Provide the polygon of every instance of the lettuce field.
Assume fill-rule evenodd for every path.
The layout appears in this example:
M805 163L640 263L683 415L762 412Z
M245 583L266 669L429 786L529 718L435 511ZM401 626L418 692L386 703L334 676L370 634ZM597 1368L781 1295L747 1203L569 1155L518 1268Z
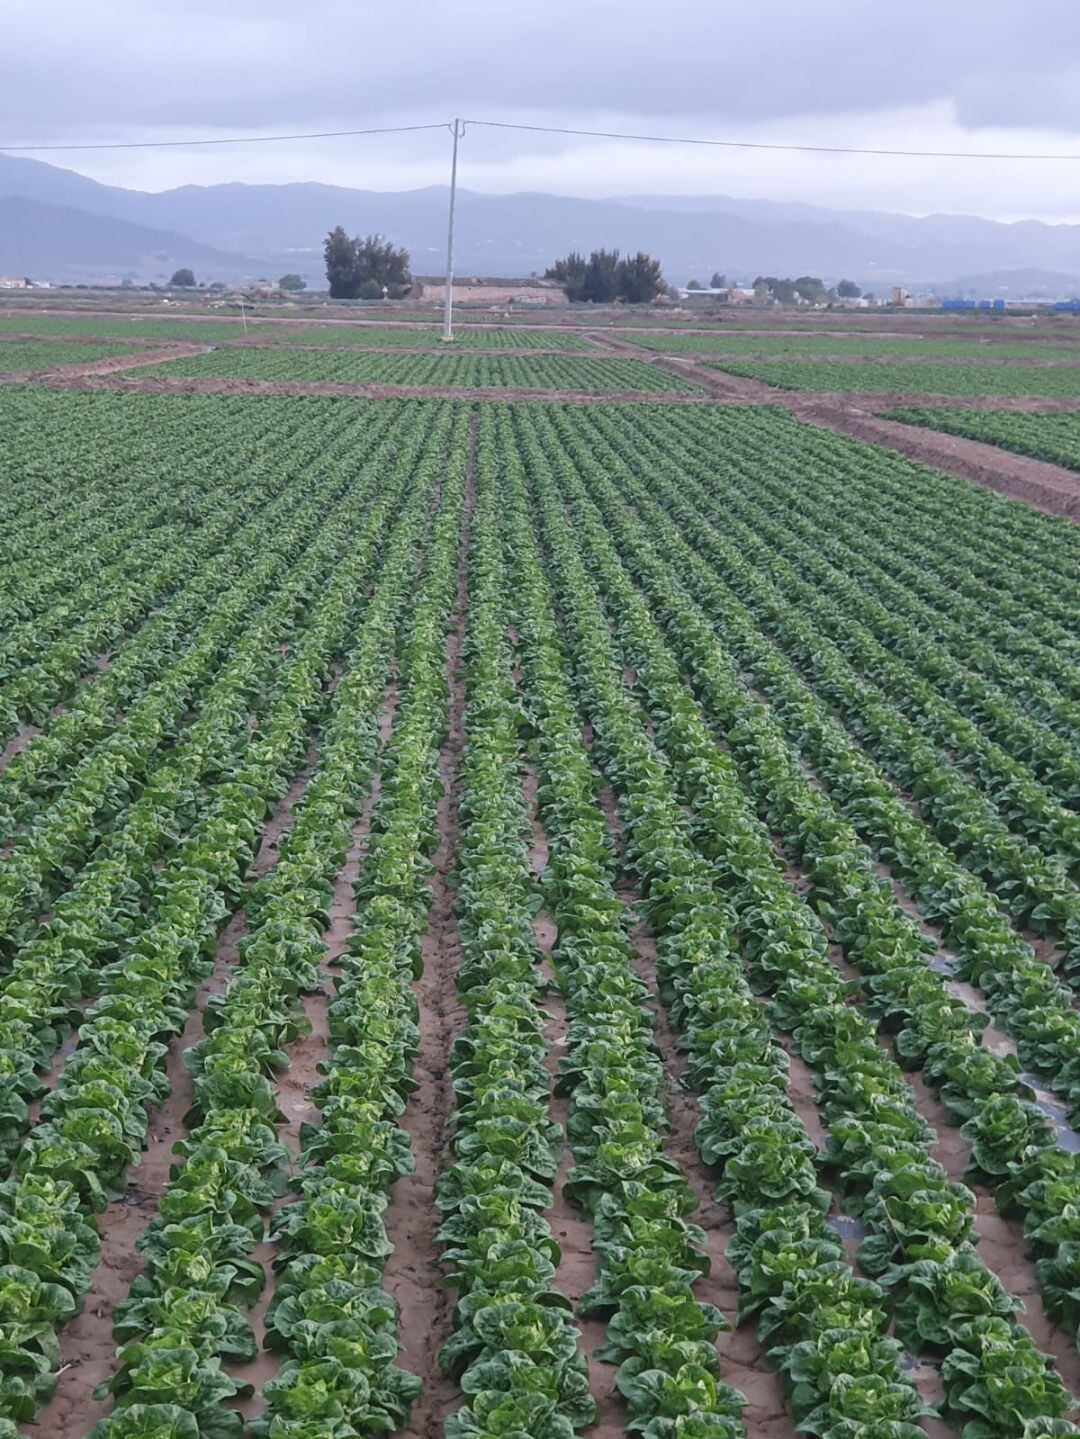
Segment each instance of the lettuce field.
M1080 470L1080 415L1073 413L1051 414L1033 414L986 411L976 412L954 409L911 406L892 411L889 417L909 423L966 437L1074 470Z
M0 389L3 577L0 586L0 1439L349 1439L395 1433L426 1439L796 1439L1075 1439L1080 1351L1080 533L1072 524L771 407L129 392ZM532 389L586 366L599 386L620 360L550 356L527 361ZM280 363L313 353L235 349L157 368ZM516 356L360 359L509 373Z
M441 330L435 326L410 324L391 325L335 323L331 324L261 321L247 325L235 319L205 319L193 320L93 315L50 316L26 313L0 317L0 332L48 336L133 338L166 342L175 340L211 343L249 339L265 344L366 346L376 348L441 348ZM459 329L455 336L455 348L491 350L521 349L588 350L588 342L571 331L490 328Z
M928 394L932 395L1080 397L1080 364L1021 365L1014 363L940 363L921 365L916 361L885 361L868 364L822 359L711 360L713 367L783 389L838 393Z
M271 348L229 346L147 367L144 373L170 377L214 377L232 379L392 384L443 387L544 389L599 392L612 391L654 392L699 389L692 380L681 378L637 360L586 355L541 354L537 355L424 353L394 354L365 353L359 349L309 349L279 345Z

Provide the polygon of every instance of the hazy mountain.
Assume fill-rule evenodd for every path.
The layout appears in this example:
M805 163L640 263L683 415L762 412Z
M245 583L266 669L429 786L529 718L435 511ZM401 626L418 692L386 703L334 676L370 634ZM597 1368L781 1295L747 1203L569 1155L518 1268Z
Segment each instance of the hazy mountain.
M79 282L130 277L140 280L168 279L177 267L187 266L228 279L251 272L253 262L201 244L181 234L94 214L80 209L14 196L0 196L0 274L26 274L37 279Z
M646 249L660 257L669 280L707 279L716 269L747 281L759 273L820 275L831 282L845 275L878 290L893 284L920 285L1011 270L1059 272L1064 294L1080 283L1080 225L1051 225L1032 221L1004 224L975 217L939 215L920 218L874 211L833 211L811 205L727 197L627 197L591 200L536 193L488 195L462 190L459 195L457 273L518 276L541 271L558 255L602 245ZM199 248L182 257L210 279L299 271L311 282L322 282L321 240L339 222L352 232L382 231L410 250L415 273L439 273L444 263L447 191L441 186L387 194L319 184L185 186L155 194L108 186L38 161L0 155L0 192L167 234L149 248L177 253L185 236ZM55 260L85 270L104 263L112 273L130 267L119 257L108 263L100 246L81 254L77 229L69 219L64 253ZM0 239L0 252L25 254L37 240L12 214ZM42 271L28 259L13 268ZM126 254L139 244L136 236L128 235Z

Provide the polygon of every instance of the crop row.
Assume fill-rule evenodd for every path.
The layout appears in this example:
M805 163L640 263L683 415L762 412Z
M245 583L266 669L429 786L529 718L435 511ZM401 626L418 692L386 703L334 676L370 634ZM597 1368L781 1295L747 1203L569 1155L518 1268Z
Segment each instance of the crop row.
M125 546L143 530L188 520L181 534L190 542L196 505L205 492L216 491L222 503L252 478L280 489L283 466L278 451L285 437L311 430L312 410L267 415L266 450L240 469L233 448L251 428L234 406L210 411L200 399L182 413L175 403L151 399L148 414L139 416L121 396L20 389L8 389L4 395L5 442L0 457L0 479L7 500L0 528L2 623L5 634L14 623L30 619L67 596L75 586L123 556ZM329 442L343 426L326 424L319 427ZM57 476L77 472L79 484L57 484Z
M1073 365L1024 366L1006 364L990 365L887 363L860 365L857 361L789 360L733 361L709 362L713 367L786 390L844 393L928 394L967 396L1034 396L1067 397L1080 396L1080 367Z
M0 317L0 334L7 333L121 338L128 337L147 340L225 343L232 341L254 341L261 345L329 345L385 348L398 346L438 349L441 345L441 330L429 324L385 325L337 323L333 324L254 322L244 326L241 320L190 320L126 319L113 316L85 317L14 316ZM571 330L549 327L544 329L460 328L455 329L453 348L490 350L517 349L585 350L591 348L585 339Z
M764 411L742 412L720 421L717 446L672 418L684 462L711 494L711 517L731 514L787 554L789 532L819 586L827 573L830 590L874 617L875 630L890 648L930 665L936 681L1010 735L1029 755L1046 746L1062 763L1068 748L1050 732L1057 723L1067 730L1072 722L1062 700L1078 695L1080 649L1068 577L1076 562L1072 527L1048 525L1028 535L1030 512L1011 514L1008 505L983 489L979 505L967 506L968 491L890 453L874 450ZM785 463L781 444L798 456L798 484Z
M50 369L60 366L81 364L132 353L130 349L118 343L96 342L54 342L23 339L0 340L0 374L12 374Z
M295 605L303 619L286 650L280 630L256 625L261 652L278 658L261 680L239 646L225 675L241 682L233 699L208 700L199 717L213 761L192 813L190 793L176 819L165 818L166 863L152 878L144 915L134 906L122 865L130 859L142 864L145 851L122 848L100 878L117 886L119 931L100 908L72 932L98 949L80 964L61 947L53 950L59 999L75 997L89 978L98 997L86 1015L60 1006L45 1016L56 1024L78 1022L78 1042L42 1105L43 1120L18 1152L15 1176L1 1188L5 1220L3 1250L12 1303L32 1279L46 1283L60 1309L34 1331L41 1343L5 1372L5 1409L14 1418L25 1418L48 1392L56 1354L50 1330L79 1300L91 1278L98 1243L90 1214L102 1208L136 1155L148 1121L147 1105L161 1101L167 1089L162 1068L167 1040L184 1027L192 994L209 969L218 929L237 902L269 806L284 791L308 742L311 727L324 707L331 666L349 637L385 530L416 468L406 450L366 517L356 503L365 483L364 475L306 555L307 592L291 592L284 611ZM172 1386L194 1404L202 1382L198 1364L166 1343L137 1342L127 1352L114 1386L127 1403L154 1402ZM449 411L435 411L431 454L438 455ZM198 1254L205 1234L195 1223L178 1247ZM421 484L410 499L412 541L425 490ZM145 825L131 837L148 842L151 857L162 850ZM101 969L103 940L120 956ZM153 1241L169 1245L170 1225L155 1228ZM253 736L248 723L249 705L263 712ZM200 1325L196 1303L181 1322ZM177 847L173 833L176 823L189 829ZM399 553L396 591L403 589ZM56 1042L48 1029L36 1039ZM217 1331L210 1319L204 1341Z
M1015 1064L959 1039L978 1021L945 993L943 977L926 972L920 984L922 939L885 892L854 838L788 756L781 730L768 735L760 707L750 703L739 670L764 663L774 679L782 672L769 658L745 651L736 610L717 611L725 639L735 645L738 663L722 656L707 620L669 577L670 560L660 569L642 530L632 553L658 598L685 666L700 677L704 702L746 768L744 773L771 824L778 827L802 861L821 911L833 917L851 962L876 974L880 1012L914 1029L900 1041L904 1062L926 1062L928 1074L957 1118L971 1120L972 1136L981 1142L980 1168L1005 1179L1001 1201L1026 1213L1030 1235L1054 1233L1053 1206L1077 1193L1077 1158L1056 1148L1053 1132L1028 1101L1031 1093L1017 1080ZM1067 1097L1075 1091L1076 1016L1048 974L998 922L957 874L951 884L967 900L944 908L939 916L963 960L962 970L987 992L992 1010L1019 1039L1021 1057ZM858 769L831 768L820 749L805 752L843 805L847 795L855 822L887 813L884 787L858 789ZM1069 1295L1074 1279L1069 1245L1050 1245L1043 1265L1048 1305L1074 1330L1078 1316ZM887 857L906 879L918 883L918 848L913 844L889 848ZM780 725L787 729L795 693L767 686ZM811 698L802 691L802 725L788 731L797 744L804 745ZM874 956L870 925L876 909L886 963ZM605 504L605 517L620 541L629 522ZM898 942L908 949L907 967L896 964ZM599 474L593 476L593 494L604 494ZM833 732L821 724L812 732L827 739ZM1056 1196L1048 1202L1047 1184L1052 1175ZM834 870L841 853L845 855L847 871ZM655 688L643 689L651 709ZM697 671L693 659L712 668ZM620 593L620 610L629 601Z
M1075 1055L1080 1018L1070 1004L1068 993L1007 924L976 879L931 841L920 823L831 719L828 710L770 646L755 635L748 613L725 596L723 585L687 549L660 511L644 511L642 520L631 520L611 497L607 481L596 472L592 496L603 505L605 520L623 544L632 544L636 564L651 564L650 581L659 587L662 579L646 540L645 516L666 535L679 574L685 577L685 598L678 603L679 585L665 569L665 602L670 621L698 625L696 643L705 643L714 622L733 655L729 658L708 640L731 673L746 675L767 695L779 726L835 798L836 806L887 860L893 873L904 881L928 918L937 923L956 954L957 972L985 991L993 1014L1018 1041L1022 1059L1074 1106L1077 1100ZM726 727L758 712L746 706L745 686L715 691L716 719ZM570 448L583 468L594 463L569 438ZM994 1086L1014 1090L1015 1079L998 1075ZM708 612L699 611L690 595L700 597ZM608 458L607 469L617 473L617 462Z
M973 1197L945 1176L924 1149L929 1136L899 1069L876 1047L874 1022L849 1006L847 989L825 955L825 939L810 909L785 886L763 830L749 813L742 783L752 756L772 756L764 793L773 797L770 819L778 823L777 797L801 792L804 814L814 792L768 726L767 712L750 702L735 667L724 677L707 623L698 633L672 628L680 662L668 654L582 485L600 478L543 432L546 421L518 415L519 437L537 486L557 565L564 566L575 626L585 592L586 572L567 550L573 533L604 591L628 662L634 666L660 744L671 758L680 798L695 807L697 840L707 854L727 905L733 906L753 979L776 994L772 1018L793 1035L815 1076L833 1140L822 1161L870 1232L859 1258L885 1289L859 1291L884 1322L892 1305L904 1344L945 1354L947 1410L955 1417L980 1416L971 1433L1021 1433L1026 1420L1065 1415L1072 1402L1024 1330L1009 1317L1018 1308L972 1247ZM814 864L811 876L832 899L827 912L857 947L871 943L871 903L896 934L883 952L893 954L903 925L868 865L857 905L853 881L863 861L856 846L840 870L841 851L834 847L832 871ZM756 1175L752 1194L800 1195L813 1211L813 1146L801 1150L781 1112L762 1094L761 1138L770 1168ZM750 1000L734 1020L737 989L729 971L721 988L726 1020L710 1029L710 1058L725 1034L754 1066L750 1094L778 1064L761 1053L761 1012ZM730 759L717 751L679 675L685 666L717 696L729 685L748 737ZM747 1089L738 1089L726 1103L716 1102L721 1137L709 1152L715 1160L740 1151L747 1138ZM674 609L661 611L671 626L700 624L657 558L641 571L658 596L670 589ZM870 1390L903 1406L890 1417L912 1419L918 1410L891 1385L880 1386L886 1350L875 1350L870 1370L879 1380ZM604 711L593 718L617 783L624 744L616 741L612 715ZM587 665L608 622L594 602L589 624L579 639L578 662ZM1040 1142L1048 1174L1070 1158L1046 1145L1045 1127L1029 1107L1026 1134ZM644 811L644 771L626 791L630 833ZM956 1003L953 1043L972 1042L972 1019ZM661 851L654 833L645 847L632 846L639 863L658 864ZM912 963L922 969L917 942L899 994L917 994ZM1068 1279L1051 1295L1069 1323ZM659 913L692 888L684 879L675 898L665 888ZM614 688L618 660L607 661L607 689ZM927 972L928 989L945 997L941 980ZM698 984L706 967L699 955L689 981ZM798 1179L800 1154L810 1161L809 1180ZM784 823L781 832L791 841L801 832ZM739 729L725 729L730 745L741 738ZM564 494L552 492L552 469ZM571 504L573 529L561 512Z
M460 1030L445 1056L450 1114L430 1200L454 1305L440 1360L450 1384L446 1439L567 1439L594 1424L606 1362L628 1432L652 1439L742 1439L744 1398L730 1383L724 1315L704 1300L710 1257L687 1173L668 1153L670 1086L651 1011L659 1003L684 1055L710 1227L726 1226L739 1310L786 1387L795 1424L822 1439L920 1439L926 1407L909 1371L915 1355L940 1376L942 1417L968 1439L1076 1439L1072 1397L1022 1321L1023 1306L981 1244L975 1185L1022 1224L1039 1284L1039 1313L1080 1341L1080 1157L1035 1101L1033 1070L1076 1111L1080 1019L1073 995L1027 945L1019 927L1042 929L1075 961L1076 804L1069 718L1080 689L1069 531L887 456L765 411L294 401L61 395L12 399L21 426L12 489L37 416L64 453L63 423L88 419L102 427L68 453L90 455L138 404L164 425L157 439L124 436L151 474L163 531L191 556L129 620L100 674L64 681L66 702L0 771L0 887L7 973L0 978L0 1308L0 1435L31 1419L55 1386L59 1331L95 1282L99 1217L123 1189L169 1087L166 1065L213 969L222 924L243 906L245 936L186 1053L195 1099L129 1294L112 1313L118 1351L99 1396L115 1401L95 1439L355 1439L406 1427L420 1380L398 1368L398 1306L386 1291L393 1182L412 1169L406 1108L423 1021L417 1002L450 690L448 626L462 636L465 744L453 793ZM84 504L31 473L15 529L31 534L72 513L83 545L110 556L104 459ZM576 1312L607 1329L587 1360L550 1212L558 1187L585 1219L597 1271ZM328 1041L309 1123L291 1141L278 1094L293 1042L321 1009ZM109 608L116 572L89 561L11 627L14 680L24 626L74 603ZM322 973L335 879L358 846L352 937L330 975ZM943 1168L915 1069L960 1129L967 1174ZM248 884L264 824L293 781L298 790L274 859ZM525 775L532 763L547 865L534 876ZM144 500L137 483L118 485L116 507L136 531ZM245 1382L264 1330L270 1374L255 1402ZM629 937L640 914L655 940L655 977ZM549 965L533 922L541 905L556 925ZM618 801L614 835L599 800L605 782ZM552 1120L552 1093L569 1097L565 1131ZM861 1244L843 1244L841 1211L860 1225ZM639 908L615 887L621 869L634 878ZM544 1007L550 985L562 995L565 1025ZM813 1100L791 1084L796 1064L813 1078ZM392 683L396 701L388 740L378 739ZM950 947L940 954L908 895Z
M641 361L582 356L446 355L389 355L342 351L236 348L224 347L202 355L174 360L139 372L164 376L255 378L271 381L296 381L391 384L442 387L510 387L539 390L656 392L700 389L694 382L673 376Z
M713 356L726 355L783 356L876 357L901 359L979 359L983 360L1038 359L1080 360L1080 346L1058 344L1040 335L1018 340L995 340L928 338L878 338L849 331L830 333L755 334L735 331L723 325L704 333L628 334L623 338L650 351L669 354Z
M919 815L962 864L985 881L1017 923L1065 941L1068 966L1076 969L1072 936L1078 899L1073 882L1080 859L1078 818L1028 767L985 739L976 724L938 695L914 667L903 664L859 625L851 605L844 609L819 598L798 572L749 533L705 523L690 502L694 484L668 452L602 423L619 463L632 464L636 456L648 456L647 480L662 502L692 534L694 544L723 576L724 589L713 579L709 594L712 605L734 607L732 625L738 625L744 604L762 631L787 655L899 788L919 800ZM635 500L656 524L671 531L673 543L682 543L665 514L634 485ZM919 728L890 699L908 708L918 698ZM684 544L687 563L704 566ZM986 786L984 793L971 783L971 773ZM851 746L852 763L858 763L858 752Z
M160 855L177 816L199 802L200 786L221 772L244 739L248 706L273 690L285 646L299 626L326 569L342 559L355 535L354 509L370 500L372 481L367 475L337 495L333 484L294 511L291 524L281 524L275 536L266 531L266 551L194 632L173 665L148 687L110 733L58 776L58 793L33 813L30 825L13 839L0 881L0 903L9 953L33 933L34 920L51 898L61 895L59 913L73 918L78 930L83 894L73 875L92 853L93 870L82 872L94 893L95 882L122 853L126 859L120 871L108 880L110 894L121 877L129 904L147 882L144 868ZM16 797L26 772L23 756L55 755L57 738L72 734L71 716L65 715L16 757L4 791ZM381 522L386 500L383 496L368 518L372 526ZM184 717L193 704L200 709L190 725ZM99 846L103 830L113 830Z
M1021 454L1080 471L1080 415L1070 413L1041 415L1014 412L972 411L948 408L905 407L890 412L888 418L933 429L987 443Z
M241 1431L240 1417L219 1407L239 1390L220 1365L254 1358L256 1340L241 1308L256 1299L264 1277L251 1252L264 1237L266 1212L289 1185L288 1155L273 1128L282 1119L272 1084L287 1045L306 1027L298 996L318 987L327 886L343 862L356 812L377 760L379 717L401 614L436 476L430 460L419 471L382 559L379 580L366 606L320 737L318 762L299 803L275 864L246 897L247 933L241 944L241 964L226 990L208 1003L205 1026L209 1034L184 1057L194 1076L194 1103L186 1118L188 1133L153 1222L139 1245L148 1265L114 1315L114 1334L122 1346L105 1390L116 1397L118 1417L101 1424L99 1434L126 1433L133 1420L197 1424L199 1433ZM304 1264L296 1263L278 1287L268 1329L296 1349L296 1370L283 1371L266 1399L286 1412L313 1368L324 1371L333 1354L327 1326L309 1326L306 1315L328 1296L308 1279L313 1254L307 1230L320 1206L351 1190L369 1162L366 1147L329 1100L330 1079L318 1096L326 1118L316 1155L306 1151L302 1201L276 1216L279 1232L300 1233ZM358 1255L364 1270L359 1292L370 1288L366 1260Z

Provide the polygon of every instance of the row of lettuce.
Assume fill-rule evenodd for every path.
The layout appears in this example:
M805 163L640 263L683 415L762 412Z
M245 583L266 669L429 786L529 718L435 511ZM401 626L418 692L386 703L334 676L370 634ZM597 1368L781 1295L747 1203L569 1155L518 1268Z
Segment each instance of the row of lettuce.
M422 353L398 354L346 350L290 349L280 347L266 348L225 347L147 367L141 372L161 376L249 378L271 381L479 388L590 392L672 392L701 390L696 382L676 376L640 360L579 354L468 354Z
M162 863L175 858L184 839L206 815L217 784L241 764L255 723L261 725L291 681L289 649L303 634L329 574L344 565L352 549L361 562L372 554L412 464L423 436L400 448L401 470L357 527L357 514L372 502L374 479L364 470L351 485L315 486L309 503L296 508L290 520L269 506L268 523L280 522L277 534L264 533L265 551L247 568L236 553L239 576L192 633L175 661L122 715L111 731L69 769L67 784L13 840L0 877L11 957L0 983L5 1147L9 1164L29 1123L30 1105L43 1091L36 1072L47 1067L67 1029L80 1021L84 1004L98 994L107 965L118 963L144 930ZM351 563L340 572L354 606L367 576ZM10 763L38 752L55 738L52 726ZM85 713L76 707L58 720L57 727L72 733ZM390 434L372 448L376 464L392 452ZM12 793L26 772L21 769L10 777Z
M681 556L674 534L661 566L652 545L661 517L648 511L633 520L598 473L590 491L603 505L607 529L668 630L673 648L697 688L705 712L723 734L758 812L802 866L811 899L852 965L866 977L865 993L873 1015L896 1033L897 1053L905 1065L919 1066L973 1143L973 1173L996 1185L1001 1209L1021 1215L1036 1256L1046 1307L1075 1339L1080 1315L1075 1299L1077 1270L1070 1216L1080 1187L1080 1157L1062 1147L1019 1074L1016 1060L978 1042L985 1016L966 1007L926 961L933 947L883 882L858 836L867 815L886 814L886 786L843 787L821 753L808 747L807 733L838 733L823 720L792 727L786 697L770 686L771 712L748 696L744 675L755 672L742 652L725 653L709 615L671 571ZM1077 1016L1063 988L980 898L976 883L958 875L953 882L962 901L935 914L955 947L960 970L981 987L995 1016L1016 1039L1021 1061L1066 1096L1074 1096ZM738 628L722 610L722 643L737 642ZM905 851L880 845L902 874ZM824 785L811 785L803 768L807 756ZM812 698L800 691L800 721ZM654 705L654 687L642 691L647 708ZM918 872L904 876L918 894ZM604 468L615 473L613 455Z
M425 513L446 449L464 455L460 417L440 408L389 418L401 428L395 445L373 444L371 469L354 433L350 480L315 487L316 527L289 529L277 569L261 575L266 589L180 740L60 901L49 925L20 952L5 986L5 1026L10 1025L9 1103L16 1132L26 1127L25 1101L43 1088L36 1076L67 1026L79 1026L74 1048L40 1105L40 1119L13 1157L13 1176L0 1187L5 1315L18 1339L4 1355L4 1423L29 1419L56 1383L57 1328L80 1304L93 1279L99 1248L95 1216L119 1192L146 1136L151 1110L167 1095L166 1048L187 1023L196 990L210 972L221 926L247 897L256 917L245 953L253 965L223 1005L208 1008L208 1040L190 1053L197 1096L183 1153L143 1247L148 1266L116 1318L123 1349L107 1388L118 1397L117 1432L142 1432L144 1408L166 1403L214 1413L207 1434L240 1423L216 1411L234 1387L216 1365L250 1350L250 1336L236 1305L252 1302L262 1269L248 1257L286 1160L276 1137L270 1078L283 1041L295 1033L294 995L315 980L302 917L321 912L326 878L336 870L341 816L353 817L354 794L341 786L354 773L362 786L365 740L357 729L394 647L396 615L409 589ZM333 721L319 774L279 872L248 896L244 884L267 815L295 776L333 693ZM338 664L351 649L356 668L335 687ZM369 597L365 593L381 566L387 576Z
M720 971L697 1059L698 987L716 960L699 951L687 967L663 958L664 991L688 1037L693 1082L706 1091L702 1155L736 1179L750 1134L760 1143L748 1196L768 1193L797 1208L784 1217L793 1224L792 1283L807 1279L802 1260L819 1252L830 1280L846 1273L876 1317L861 1349L866 1383L853 1389L853 1411L829 1423L878 1417L913 1424L919 1407L888 1345L877 1347L891 1318L909 1350L945 1356L946 1414L979 1434L1037 1432L1068 1414L1072 1399L1013 1314L1021 1307L980 1259L973 1243L974 1196L946 1174L926 1150L933 1137L917 1112L902 1072L874 1043L878 1014L906 1005L913 1021L904 1061L933 1059L965 1118L978 1104L976 1172L1012 1163L1017 1139L1032 1141L1002 1194L1022 1192L1050 1258L1042 1270L1048 1308L1074 1329L1070 1278L1057 1267L1071 1249L1059 1236L1070 1211L1061 1183L1075 1167L1031 1105L1017 1095L1015 1068L979 1048L976 1023L926 967L922 939L875 874L871 857L842 822L827 830L827 802L808 781L764 708L749 698L736 666L725 671L711 625L701 619L646 539L655 529L643 524L637 553L620 533L614 512L601 517L589 497L602 495L612 461L576 447L554 414L520 410L514 438L537 489L570 637L577 636L578 682L614 784L631 749L601 699L598 640L614 622L619 643L606 658L605 691L631 715L635 708L618 684L621 663L632 665L660 747L671 763L668 825L680 826L678 801L693 807L692 851L713 891L727 965ZM799 1124L784 1094L784 1057L769 1038L766 1014L741 984L732 953L738 935L756 989L773 995L768 1016L792 1037L814 1074L831 1139L823 1155L797 1137ZM773 829L792 843L801 835L815 902L850 955L880 964L868 1014L857 1008L825 951L831 934L789 886L752 809L756 801ZM648 765L624 785L629 833L647 888L650 918L661 941L669 909L678 917L685 894L690 914L676 921L680 937L706 897L686 876L653 903L649 866L664 880L667 832L646 828ZM822 1177L870 1231L858 1257L879 1284L853 1279L823 1218ZM724 722L731 755L718 751L680 672L687 670L707 694L738 704L738 722ZM679 660L671 656L619 554L613 536L670 629ZM1009 1090L989 1109L971 1085L986 1063ZM783 1302L765 1308L764 1328L808 1307L797 1286ZM850 1372L850 1332L831 1356L819 1355L823 1373ZM739 1226L754 1230L724 1179L719 1193L738 1215L734 1254L741 1259ZM714 1076L710 1065L731 1046L742 1069ZM752 756L761 766L762 785L744 789ZM590 590L590 571L611 606L607 616ZM638 715L635 742L648 744L643 716ZM637 823L648 837L639 850L632 837ZM780 822L784 803L800 823ZM658 596L675 587L670 612ZM838 1404L846 1386L831 1386Z
M170 601L183 590L210 590L222 548L284 490L293 494L296 473L324 481L356 446L355 429L345 418L310 408L291 414L274 407L260 420L225 400L215 413L198 399L190 412L151 397L149 415L140 418L119 396L8 390L5 399L5 444L0 470L7 506L1 546L4 562L0 594L0 738L6 744L25 724L42 724L57 703L70 701L107 651L118 651L136 633L168 654L173 643L167 618ZM113 689L113 704L139 692L134 673L125 687Z
M1080 470L1080 417L1075 413L1030 414L1007 411L970 411L958 409L911 406L891 411L888 418L968 438L1075 470Z
M710 1265L685 1174L670 1158L648 985L636 969L593 763L619 796L626 850L658 948L660 991L702 1110L696 1143L734 1226L728 1256L739 1282L739 1310L784 1378L800 1430L830 1439L917 1439L926 1409L907 1372L905 1350L940 1363L946 1419L972 1439L1073 1435L1070 1395L1016 1316L1021 1306L978 1255L973 1193L943 1171L900 1066L920 1066L971 1143L972 1173L1025 1221L1049 1314L1076 1334L1076 1160L1059 1146L1012 1062L980 1044L979 1021L927 965L928 942L877 872L869 841L939 923L1027 1063L1073 1100L1076 1015L1060 982L1032 958L981 882L914 822L799 674L781 603L724 542L702 460L687 441L689 485L679 490L666 463L687 423L643 412L414 406L372 422L369 464L346 480L336 470L237 584L214 569L212 599L178 584L164 612L176 659L151 687L141 631L119 655L134 700L109 728L100 699L49 726L22 753L57 757L14 769L10 789L12 969L4 984L6 1135L13 1174L0 1188L3 1302L11 1327L0 1394L10 1433L52 1392L59 1329L88 1291L98 1250L94 1216L120 1188L167 1088L163 1062L211 968L220 927L242 902L249 916L238 970L206 1010L206 1037L187 1052L196 1097L158 1215L140 1245L145 1267L116 1313L117 1361L101 1392L116 1404L97 1439L240 1435L241 1367L257 1352L250 1314L267 1277L256 1249L273 1239L277 1275L265 1321L267 1346L281 1357L249 1430L278 1439L365 1435L404 1426L420 1382L397 1367L397 1312L382 1286L389 1191L412 1164L401 1118L418 1043L416 996L447 712L445 635L456 591L470 426L475 429L475 507L469 521L465 731L457 870L462 1028L450 1055L455 1107L437 1203L444 1264L457 1301L441 1362L463 1397L445 1423L450 1439L516 1434L564 1439L596 1422L595 1393L548 1218L564 1136L550 1118L552 1049L533 911L542 901L558 923L552 962L568 1018L556 1084L569 1098L567 1195L590 1220L598 1274L578 1311L602 1318L628 1431L657 1439L743 1435L743 1398L724 1381L723 1316L695 1292ZM319 988L329 901L379 758L378 725L393 670L400 695L355 892L355 932L332 977L328 1057L297 1157L281 1144L276 1080L305 1024L302 997ZM245 887L266 815L288 788L317 729L318 759L272 869ZM811 1070L829 1140L819 1152L789 1094L789 1060L775 1030ZM538 889L530 868L522 779L527 753L539 773L538 809L551 851ZM867 1230L854 1266L832 1227L834 1196ZM37 1078L70 1026L79 1038L51 1090ZM232 557L278 517L274 503L234 533ZM846 984L828 954L832 941L863 979ZM807 876L805 895L786 880L788 854ZM879 1025L893 1033L898 1063L876 1043Z

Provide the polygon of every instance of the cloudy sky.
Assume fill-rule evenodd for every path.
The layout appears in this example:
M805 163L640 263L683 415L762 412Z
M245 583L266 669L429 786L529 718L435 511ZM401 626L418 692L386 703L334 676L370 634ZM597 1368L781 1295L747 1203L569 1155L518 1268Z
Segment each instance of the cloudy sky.
M764 0L752 5L676 0L652 8L629 0L549 0L531 7L502 0L415 0L406 5L349 0L61 0L4 0L0 74L0 145L225 136L436 122L457 115L545 125L770 142L905 149L1048 153L1076 159L1019 161L831 156L626 142L471 128L462 143L461 180L469 188L492 191L545 190L574 195L725 194L923 213L964 211L1002 218L1080 219L1080 5L1077 0ZM396 190L445 180L449 139L439 133L201 148L41 153L37 156L114 184L155 190L191 182L314 180Z

